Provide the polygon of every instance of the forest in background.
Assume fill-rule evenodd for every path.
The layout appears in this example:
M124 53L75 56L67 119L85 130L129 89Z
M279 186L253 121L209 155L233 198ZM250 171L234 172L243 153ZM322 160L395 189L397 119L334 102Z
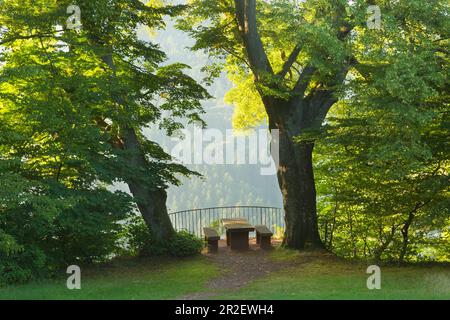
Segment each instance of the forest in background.
M260 165L235 165L225 164L223 165L188 165L189 169L200 173L203 177L182 178L182 185L168 188L168 207L171 212L200 208L246 205L282 207L282 200L275 175L267 176L260 175ZM153 38L160 44L163 51L167 53L168 59L167 63L182 61L190 66L189 75L200 82L206 77L208 73L202 72L202 68L212 62L207 56L200 52L193 52L187 49L193 46L194 42L187 34L176 29L173 21L168 21L166 29L158 32L152 36L147 33L145 29L141 29L139 33L142 38ZM203 103L204 112L203 119L207 124L207 128L220 129L224 134L227 129L232 129L233 105L225 103L225 96L232 86L224 71L219 78L214 80L213 84L207 88L213 98ZM160 143L163 147L171 145L167 137L154 130L147 134Z

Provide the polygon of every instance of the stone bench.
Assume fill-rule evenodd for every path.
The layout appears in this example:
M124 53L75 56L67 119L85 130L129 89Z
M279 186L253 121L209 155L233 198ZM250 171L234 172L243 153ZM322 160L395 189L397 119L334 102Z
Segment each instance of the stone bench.
M270 249L271 247L271 237L273 236L273 232L263 225L257 225L256 227L255 225L256 237L256 241L259 246L263 249Z
M205 241L207 242L208 253L217 253L218 249L218 242L220 239L220 237L218 233L215 229L206 227L202 229L204 230Z

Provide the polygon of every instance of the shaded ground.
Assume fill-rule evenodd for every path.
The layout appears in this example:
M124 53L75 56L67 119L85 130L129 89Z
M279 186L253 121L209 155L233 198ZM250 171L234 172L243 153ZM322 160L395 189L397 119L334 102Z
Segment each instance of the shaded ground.
M369 290L366 283L369 276L366 271L369 264L360 261L349 261L324 252L312 251L301 252L279 248L269 251L260 250L253 240L251 244L251 250L247 252L235 252L226 247L225 242L221 241L218 253L213 255L204 253L205 258L220 271L217 276L206 281L203 290L181 296L177 299L220 299L249 300L258 299L265 300L288 299L366 299L370 300L385 299L389 300L408 299L429 299L450 300L450 264L442 264L395 266L381 266L381 290ZM280 244L275 242L274 247Z
M368 290L367 285L367 263L346 260L327 255L317 255L308 262L296 267L286 269L262 278L256 279L247 286L233 291L212 297L216 299L247 300L277 300L281 299L292 300L360 300L450 300L450 265L440 264L395 266L381 265L381 290ZM304 253L300 253L295 259L304 260ZM288 253L285 258L290 258Z
M219 276L210 280L206 285L207 290L178 297L182 300L198 300L211 298L219 294L225 294L233 292L252 283L254 280L268 276L281 270L285 270L308 262L312 257L305 256L303 259L273 259L273 250L261 250L256 244L255 239L250 239L250 250L245 252L231 251L224 240L219 240L219 250L217 254L210 254L203 252L207 259L222 271ZM280 242L273 240L273 244L274 248L280 245Z
M0 300L8 299L45 300L49 299L64 300L92 299L99 300L122 300L126 299L137 300L147 300L174 299L181 295L203 290L206 282L210 279L218 276L219 270L202 256L181 259L177 258L165 258L161 257L141 259L130 258L118 259L102 265L85 267L81 266L81 290L69 290L66 286L67 275L65 270L61 270L60 275L57 279L50 279L7 287L0 287Z
M157 257L145 259L128 258L118 259L102 265L86 267L82 267L82 290L68 290L66 286L67 275L63 269L57 279L0 288L0 299L65 299L217 299L251 300L256 299L268 300L281 299L443 299L450 300L450 264L431 264L398 266L381 266L381 290L369 290L366 285L367 277L367 263L340 259L330 254L313 251L301 252L278 248L271 251L260 251L252 241L251 250L245 253L231 252L222 241L218 255L205 254L183 259Z

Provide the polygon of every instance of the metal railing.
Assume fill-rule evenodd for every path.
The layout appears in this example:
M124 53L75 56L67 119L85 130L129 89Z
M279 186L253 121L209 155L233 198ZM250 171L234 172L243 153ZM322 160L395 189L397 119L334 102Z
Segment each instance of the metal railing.
M170 218L176 231L185 230L200 237L203 237L203 227L214 227L222 233L224 232L223 228L220 228L220 219L227 218L246 218L251 225L265 225L275 233L280 230L284 230L285 225L283 211L281 208L272 207L250 206L229 206L227 207L219 207L196 209L187 210L169 213Z

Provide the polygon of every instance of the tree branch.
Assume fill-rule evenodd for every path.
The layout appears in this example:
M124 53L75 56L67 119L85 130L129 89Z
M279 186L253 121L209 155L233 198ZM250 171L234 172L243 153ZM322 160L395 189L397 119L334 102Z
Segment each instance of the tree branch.
M298 81L294 87L293 91L300 96L303 97L303 96L305 92L308 87L312 77L316 70L316 68L310 65L309 65L304 68L304 69L299 77Z
M224 51L237 59L241 61L251 69L251 66L248 61L244 58L240 56L235 52L231 50L226 48L227 47L222 47L222 51L223 49Z
M301 51L302 47L299 44L295 46L295 47L291 53L287 61L285 62L281 71L277 73L277 77L278 76L283 79L293 66L293 65L296 61L297 58Z
M257 28L256 9L256 0L234 0L235 4L236 17L246 50L251 68L257 80L264 73L268 73L273 75L273 70L268 59L265 51Z
M33 34L29 35L18 35L12 36L8 38L1 40L0 41L0 45L2 45L19 40L27 40L37 38L47 38L55 36L56 33L59 33L65 31L63 30L59 31L57 31L54 33Z
M311 104L318 107L314 111L314 119L322 123L328 113L330 109L339 99L335 96L336 91L333 87L341 85L344 82L350 68L351 64L349 63L343 66L341 70L337 74L335 80L332 85L334 86L329 89L317 91L311 98Z

